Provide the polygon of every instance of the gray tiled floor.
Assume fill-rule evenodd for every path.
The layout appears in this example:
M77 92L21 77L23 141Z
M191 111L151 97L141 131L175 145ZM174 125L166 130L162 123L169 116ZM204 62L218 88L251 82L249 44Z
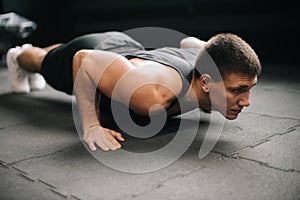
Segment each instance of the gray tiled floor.
M199 126L197 135L190 147L180 158L170 165L157 171L138 174L126 173L113 169L98 161L89 153L81 142L75 128L72 116L72 98L47 86L46 90L23 95L12 94L7 83L7 69L2 67L0 73L0 199L129 199L256 199L300 199L300 187L300 81L296 78L279 77L268 75L262 76L252 95L252 106L246 109L236 121L226 121L223 131L217 143L211 152L203 159L199 159L198 152L208 125L205 120ZM138 152L146 152L153 148L157 149L167 144L173 137L172 133L145 139L145 141L129 139L124 143L124 148ZM195 118L195 113L191 112L186 118L191 119ZM290 77L298 77L295 73ZM181 145L176 142L172 145ZM149 164L154 161L149 159Z

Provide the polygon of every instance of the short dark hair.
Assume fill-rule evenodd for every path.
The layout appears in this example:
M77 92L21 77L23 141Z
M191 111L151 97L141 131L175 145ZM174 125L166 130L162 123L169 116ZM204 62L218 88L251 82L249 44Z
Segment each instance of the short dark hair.
M231 33L221 33L214 36L201 48L196 60L194 74L195 78L199 78L202 74L206 73L210 75L216 81L221 81L227 75L232 73L236 73L252 77L260 75L261 71L261 65L258 57L254 51L249 44L242 39L236 35ZM212 64L217 66L217 69L211 66Z

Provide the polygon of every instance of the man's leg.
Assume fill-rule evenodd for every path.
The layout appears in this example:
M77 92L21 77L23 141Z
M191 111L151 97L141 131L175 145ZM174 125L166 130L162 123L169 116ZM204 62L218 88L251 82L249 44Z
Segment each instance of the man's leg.
M29 48L25 50L19 55L17 57L17 61L21 67L25 70L29 72L36 73L40 73L42 63L44 59L48 52L55 48L59 47L62 44L56 44L45 48L33 47Z
M21 70L25 71L23 74L30 72L39 72L45 79L49 85L55 89L69 94L73 94L73 57L79 50L86 49L97 49L105 51L111 51L117 53L122 53L144 49L141 45L129 37L119 32L108 32L104 33L96 33L84 35L76 38L65 44L60 46L58 45L51 46L47 48L43 48L33 47L24 49L16 57L16 53L13 53L14 56L9 56L13 62L8 62L8 65L14 66L18 66ZM30 90L25 88L25 91Z
M42 49L43 48L34 47L29 44L25 44L24 46L18 47L13 48L8 51L6 59L8 68L8 77L10 85L13 91L17 93L27 93L31 90L40 90L45 88L46 84L44 78L37 72L40 72L41 64L46 54L52 49L57 47L59 45L55 45Z

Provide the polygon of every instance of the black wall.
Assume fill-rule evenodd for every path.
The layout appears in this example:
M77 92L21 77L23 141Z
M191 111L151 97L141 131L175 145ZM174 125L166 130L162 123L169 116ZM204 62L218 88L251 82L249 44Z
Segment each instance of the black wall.
M2 0L3 8L3 13L11 12L15 12L30 19L34 21L38 24L38 28L33 34L29 40L33 42L37 45L46 45L55 42L68 39L71 33L72 27L70 14L72 13L66 9L69 5L69 1L61 0L45 0L41 1L37 0Z
M25 16L37 22L39 27L37 31L27 40L36 45L44 46L57 42L64 42L75 36L90 32L116 30L122 31L134 28L149 26L154 26L168 28L176 30L188 35L192 35L206 40L213 35L220 32L230 32L238 34L252 45L260 57L263 63L277 63L298 64L299 29L299 13L295 1L289 0L284 1L274 0L249 0L247 1L237 0L130 0L45 0L41 1L37 0L2 0L2 13L13 11Z

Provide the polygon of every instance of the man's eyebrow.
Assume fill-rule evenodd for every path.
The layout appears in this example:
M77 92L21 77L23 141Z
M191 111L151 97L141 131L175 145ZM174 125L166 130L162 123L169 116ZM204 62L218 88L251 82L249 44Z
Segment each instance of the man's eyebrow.
M234 89L238 88L243 89L250 88L254 87L257 83L255 83L249 86L250 85L241 85L233 87L230 87L230 89Z

